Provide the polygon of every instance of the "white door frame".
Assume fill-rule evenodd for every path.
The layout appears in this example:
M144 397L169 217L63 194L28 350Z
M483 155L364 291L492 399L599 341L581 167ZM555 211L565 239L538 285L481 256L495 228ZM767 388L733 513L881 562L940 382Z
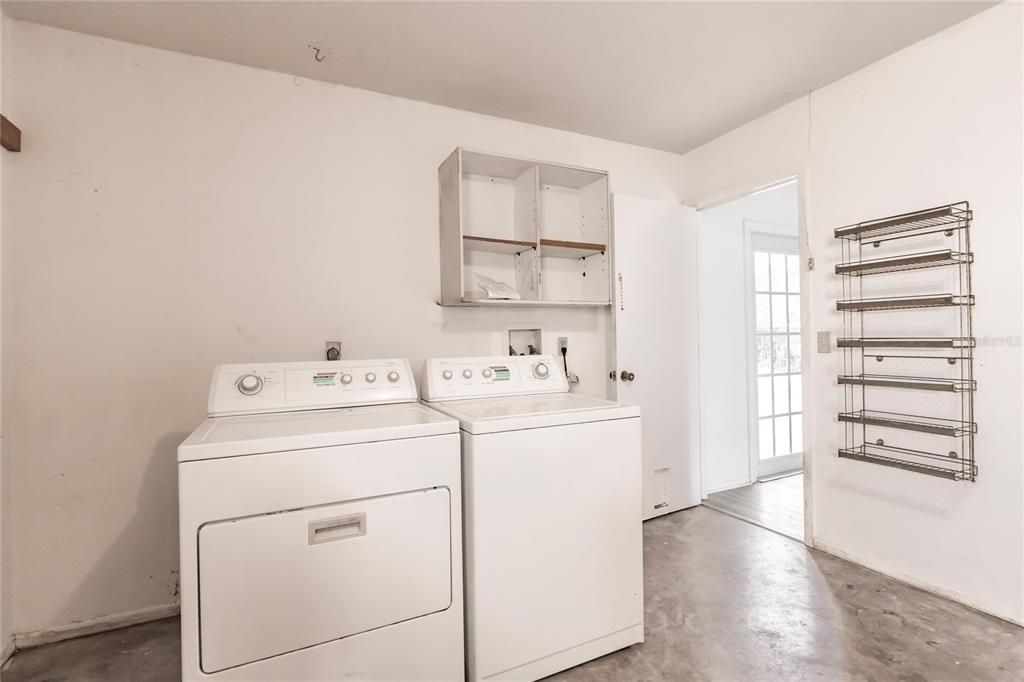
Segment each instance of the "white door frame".
M802 453L772 458L777 466L773 470L762 474L761 469L758 422L759 411L757 381L758 375L755 361L756 349L755 339L756 317L754 270L754 247L755 235L766 235L783 237L797 241L799 258L799 239L794 225L778 225L761 221L744 219L743 224L744 252L744 268L746 319L748 421L749 482L754 483L763 475L771 475L798 468L796 464L803 459Z
M796 180L798 184L798 234L801 265L800 289L801 293L801 383L805 406L803 425L804 475L804 544L810 547L814 547L814 487L814 455L813 426L816 407L805 402L814 395L810 382L812 374L812 354L815 348L810 321L810 303L812 296L812 283L808 267L814 261L810 250L806 216L807 196L807 176L805 167L801 164L742 184L709 193L700 198L693 204L698 211L741 198L757 192L769 190Z

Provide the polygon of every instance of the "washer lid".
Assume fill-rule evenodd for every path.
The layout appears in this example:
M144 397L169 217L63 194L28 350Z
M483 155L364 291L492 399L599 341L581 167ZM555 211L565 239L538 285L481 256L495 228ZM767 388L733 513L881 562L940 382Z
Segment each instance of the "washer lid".
M463 430L472 434L481 434L627 418L640 417L640 407L563 393L466 400L431 403L432 407L459 420Z
M178 447L179 462L313 448L430 436L458 432L458 423L451 418L416 403L258 415L208 418Z

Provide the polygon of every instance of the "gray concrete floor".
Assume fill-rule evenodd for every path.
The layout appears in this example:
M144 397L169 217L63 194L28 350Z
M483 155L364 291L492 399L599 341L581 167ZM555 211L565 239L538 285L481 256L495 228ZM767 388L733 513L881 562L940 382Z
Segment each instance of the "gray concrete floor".
M551 677L558 681L595 680L847 680L1024 680L1024 629L897 582L837 558L810 550L793 540L707 508L699 507L645 523L645 574L646 642ZM177 619L170 619L18 652L3 671L3 682L79 680L180 680Z

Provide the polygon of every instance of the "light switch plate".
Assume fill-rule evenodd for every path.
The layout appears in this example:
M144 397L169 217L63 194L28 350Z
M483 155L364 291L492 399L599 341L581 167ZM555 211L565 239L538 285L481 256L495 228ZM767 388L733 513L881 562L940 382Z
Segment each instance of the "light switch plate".
M820 354L827 354L831 352L831 333L828 331L819 331L817 334L817 352Z

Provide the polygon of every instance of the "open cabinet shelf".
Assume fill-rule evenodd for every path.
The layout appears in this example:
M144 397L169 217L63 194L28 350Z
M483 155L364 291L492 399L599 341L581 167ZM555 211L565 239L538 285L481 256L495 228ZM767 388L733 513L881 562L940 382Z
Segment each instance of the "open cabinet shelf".
M458 147L439 167L441 270L441 306L608 306L611 298L608 174L603 171L479 152ZM489 296L485 286L497 293Z
M543 257L570 258L584 258L605 253L608 245L604 244L547 239L540 239L540 252Z
M518 254L536 248L536 243L527 241L508 239L502 239L494 238L463 235L463 246L464 250L507 254Z

